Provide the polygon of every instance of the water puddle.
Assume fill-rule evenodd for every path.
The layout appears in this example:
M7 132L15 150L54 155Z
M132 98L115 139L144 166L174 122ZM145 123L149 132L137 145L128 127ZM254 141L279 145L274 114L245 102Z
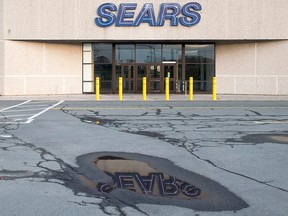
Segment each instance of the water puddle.
M238 139L228 139L227 142L244 143L251 143L256 145L259 144L269 143L284 144L288 144L288 135L286 134L249 134L251 135L247 135L240 138L242 139L236 140Z
M171 205L189 208L202 211L233 211L242 209L248 207L248 204L240 198L218 183L196 173L190 172L177 166L170 161L162 158L158 158L140 154L120 153L103 152L101 153L95 153L79 156L77 162L79 166L79 173L82 173L81 180L84 186L94 193L96 191L101 194L106 194L131 205L135 205L141 203Z
M95 163L96 167L104 172L112 179L112 183L99 183L97 186L98 191L103 192L110 193L118 188L125 189L138 193L164 197L172 197L176 199L183 199L200 198L201 194L201 190L193 185L190 184L184 181L168 175L157 170L149 166L145 163L140 161L132 160L128 160L120 158L115 158L112 157L108 158L98 158Z

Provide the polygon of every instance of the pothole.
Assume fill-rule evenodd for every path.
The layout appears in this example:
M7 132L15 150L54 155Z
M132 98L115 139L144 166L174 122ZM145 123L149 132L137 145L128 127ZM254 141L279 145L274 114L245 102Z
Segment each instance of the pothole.
M152 168L147 164L143 162L134 160L118 159L109 157L111 159L105 159L99 158L95 163L96 167L103 171L109 176L110 176L113 182L112 183L99 183L97 186L98 191L103 192L109 193L118 188L129 190L137 193L142 194L158 196L164 197L168 196L177 199L183 199L200 198L201 194L201 190L193 185L181 180L163 173L156 169Z
M91 194L99 193L105 195L105 194L130 205L134 205L142 203L179 206L201 211L233 211L242 209L248 207L247 203L223 186L216 182L210 179L193 172L188 171L182 168L177 166L169 160L140 154L103 152L101 153L93 153L84 155L77 157L77 163L79 166L79 171L82 175L81 180L86 189L86 193L91 191Z
M269 143L284 144L288 144L288 135L286 134L249 134L251 135L242 136L240 140L234 139L228 139L227 142L233 142L240 143L238 142L245 143L249 143L258 144Z
M268 138L273 141L275 141L282 144L288 144L288 135L268 135Z

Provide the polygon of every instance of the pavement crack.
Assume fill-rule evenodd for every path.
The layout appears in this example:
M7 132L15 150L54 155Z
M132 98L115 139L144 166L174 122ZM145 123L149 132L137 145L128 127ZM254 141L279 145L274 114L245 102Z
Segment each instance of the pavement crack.
M139 117L147 116L149 113L147 112L144 113L139 115Z
M248 111L253 113L257 115L258 116L262 116L262 114L258 112L252 110L248 110Z
M136 124L131 119L124 119L124 116L118 116L118 119L106 119L98 113L97 117L101 123L102 122L101 126L116 130L123 132L145 136L147 136L158 139L177 147L183 148L199 160L203 161L216 168L231 174L239 176L264 185L284 192L288 192L288 190L274 185L272 181L262 181L244 174L233 171L219 166L208 159L202 158L195 153L201 148L215 148L219 146L228 146L232 148L236 145L240 145L244 141L240 137L238 142L236 142L236 138L230 139L224 139L217 141L213 141L218 145L202 145L201 143L205 142L205 139L197 139L192 140L189 138L177 128L178 126L168 120L169 117L171 120L171 115L164 115L161 109L157 107L153 120L153 115L151 116L152 120L145 122L140 122ZM177 116L172 121L179 121L183 125L190 126L196 121L199 124L195 124L193 131L200 131L213 130L221 123L221 133L230 132L229 129L223 131L223 127L230 128L230 122L227 123L227 115L224 119L222 115L213 115L213 120L209 117L204 117L200 119L198 114L185 115L179 111L172 115ZM236 115L232 115L228 117L234 117L234 121L233 126L242 127L246 125L247 119L241 119ZM251 112L257 116L263 116L260 112L248 109L247 111ZM246 134L243 131L238 131L233 137L238 137ZM160 123L155 123L155 119L160 117L167 121ZM160 131L164 128L169 128L169 134ZM245 145L253 145L258 144L258 140L255 140L255 143ZM145 116L149 114L146 112L139 116ZM151 130L153 128L159 128L159 131ZM210 123L214 121L217 125ZM242 115L247 117L247 113ZM81 118L75 115L74 117ZM191 120L196 120L191 123ZM250 137L246 138L250 140Z
M190 153L198 159L206 162L214 167L229 173L245 178L256 182L273 188L284 192L288 192L288 190L283 188L279 187L269 184L270 183L272 182L270 181L261 181L246 175L236 172L232 171L216 165L216 164L211 161L207 159L202 158L194 153L192 152Z
M140 209L140 208L135 205L131 205L130 203L124 202L123 200L115 199L122 203L129 207L130 207L139 212L147 216L149 216L149 214L148 214ZM119 208L118 210L121 214L122 215L127 215Z

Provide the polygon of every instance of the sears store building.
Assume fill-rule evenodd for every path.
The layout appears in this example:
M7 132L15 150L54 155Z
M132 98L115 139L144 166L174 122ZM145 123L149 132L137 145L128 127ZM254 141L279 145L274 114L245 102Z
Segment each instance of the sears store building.
M95 93L95 78L100 77L101 93L114 94L118 93L118 78L122 76L124 93L141 94L142 78L147 76L147 93L164 93L164 78L170 77L170 93L179 93L182 82L194 77L194 92L199 93L211 93L211 81L213 76L217 76L217 94L242 94L283 95L288 94L288 0L218 0L178 1L156 0L152 1L138 0L109 1L105 0L0 0L0 95L68 94L84 94Z

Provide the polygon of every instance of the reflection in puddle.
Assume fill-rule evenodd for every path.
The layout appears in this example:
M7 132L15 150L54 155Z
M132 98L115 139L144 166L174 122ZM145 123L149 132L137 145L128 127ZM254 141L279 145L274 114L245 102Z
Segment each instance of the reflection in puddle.
M239 139L227 139L227 142L242 143L251 143L255 145L260 144L268 143L279 144L288 144L288 135L286 134L251 134L244 136Z
M97 194L108 197L119 202L135 206L140 203L179 206L201 211L236 211L248 207L248 204L229 190L218 183L210 179L193 172L188 171L182 168L177 166L169 160L140 154L124 153L101 152L99 153L91 153L77 157L77 163L79 166L78 173L81 173L82 191L92 194Z
M101 192L109 193L113 191L117 188L120 188L143 194L147 194L159 196L168 196L181 199L188 199L195 198L199 197L201 193L200 189L186 182L176 178L163 173L157 170L152 168L143 162L132 160L118 160L104 159L99 158L96 162L96 166L110 176L113 182L109 184L110 183L99 183L96 188Z
M272 140L282 144L288 144L288 136L286 135L268 135L268 137Z

